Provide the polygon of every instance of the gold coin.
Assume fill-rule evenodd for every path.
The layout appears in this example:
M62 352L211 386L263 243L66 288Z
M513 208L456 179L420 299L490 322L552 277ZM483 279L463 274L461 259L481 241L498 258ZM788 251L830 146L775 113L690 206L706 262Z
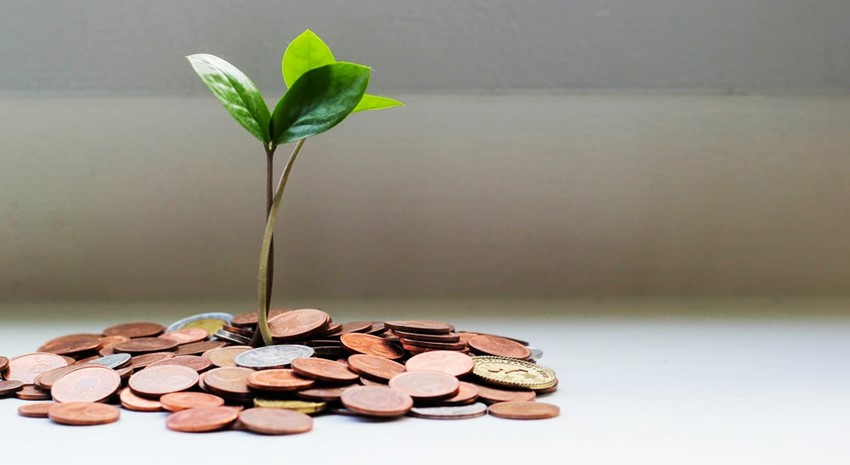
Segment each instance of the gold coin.
M278 400L254 398L254 407L273 408L292 410L307 414L317 413L325 410L327 406L327 402L315 402L295 400Z
M473 356L474 365L473 374L477 376L488 383L512 387L529 389L537 391L547 389L558 383L554 370L521 360L506 357L492 356Z
M219 319L212 318L214 319L202 319L190 322L186 324L183 328L200 328L205 330L211 335L224 327L227 323L226 321Z

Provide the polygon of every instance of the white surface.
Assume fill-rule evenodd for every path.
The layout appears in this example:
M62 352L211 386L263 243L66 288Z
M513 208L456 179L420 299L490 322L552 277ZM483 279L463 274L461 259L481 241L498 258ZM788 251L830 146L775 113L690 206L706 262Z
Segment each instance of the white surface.
M442 421L409 418L388 422L342 417L318 417L311 433L285 437L263 437L235 431L196 435L171 432L164 428L165 415L125 412L117 424L85 428L54 425L47 420L21 418L15 412L21 401L13 399L0 400L0 431L5 459L38 459L38 463L92 463L110 457L125 463L177 463L177 457L197 463L364 463L376 464L507 463L753 464L757 463L846 464L850 458L846 439L850 428L850 319L743 320L692 318L625 319L545 318L529 313L522 319L489 319L470 315L452 320L460 327L524 337L546 352L540 363L556 370L561 382L557 393L540 399L560 405L562 416L552 420L525 422L486 417L468 420ZM50 337L71 332L102 329L106 322L79 321L64 325L44 323L5 323L0 330L0 353L11 354L28 352Z

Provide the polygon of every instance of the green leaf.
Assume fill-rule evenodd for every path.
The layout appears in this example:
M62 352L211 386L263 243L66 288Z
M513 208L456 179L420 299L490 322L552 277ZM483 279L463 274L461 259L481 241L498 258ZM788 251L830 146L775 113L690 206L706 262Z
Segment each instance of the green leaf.
M285 83L288 88L292 86L298 79L302 75L308 71L325 65L335 63L336 61L329 47L314 33L308 29L294 39L288 46L283 56L281 65L283 78Z
M250 133L262 142L268 144L271 140L268 129L270 117L269 110L260 92L256 86L247 76L234 66L221 58L207 54L195 54L187 57L194 70L234 119Z
M299 140L324 132L334 127L349 115L361 100L367 87L371 73L370 68L352 63L339 62L322 66L308 71L301 76L284 95L277 104L271 118L271 138L274 144L282 144Z
M396 107L404 107L403 103L397 100L386 97L375 95L365 94L353 112L372 110L378 110Z

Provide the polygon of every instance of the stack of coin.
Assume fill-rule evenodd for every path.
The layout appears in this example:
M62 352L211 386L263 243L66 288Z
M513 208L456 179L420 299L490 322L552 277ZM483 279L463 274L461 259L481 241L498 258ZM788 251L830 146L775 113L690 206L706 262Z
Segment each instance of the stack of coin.
M334 322L330 315L319 309L275 309L268 318L275 345L251 348L257 322L254 312L234 316L224 313L210 313L191 316L166 327L154 322L133 322L111 326L100 333L74 334L53 339L41 345L38 352L11 358L0 357L0 395L32 400L50 400L54 403L22 405L21 416L46 417L64 424L102 424L117 421L121 414L111 403L136 412L171 411L165 426L175 431L194 432L230 428L244 429L262 434L291 434L311 430L313 421L306 415L333 413L382 417L414 416L424 418L453 419L471 418L488 413L504 418L523 419L549 418L558 414L557 406L537 401L537 397L557 389L556 373L534 362L541 355L521 340L481 333L457 331L451 323L427 320Z

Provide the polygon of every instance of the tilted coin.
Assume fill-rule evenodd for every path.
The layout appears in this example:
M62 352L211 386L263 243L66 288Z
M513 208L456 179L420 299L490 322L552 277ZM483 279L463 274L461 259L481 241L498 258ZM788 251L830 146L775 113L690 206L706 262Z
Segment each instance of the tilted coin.
M359 379L359 375L351 370L344 364L330 360L315 358L300 358L292 361L291 365L293 370L298 374L305 377L321 381L350 384Z
M254 407L292 410L300 413L309 414L318 413L324 411L327 407L327 402L321 401L287 400L273 399L254 398Z
M502 402L531 401L534 401L536 397L536 391L526 389L522 390L512 389L500 389L492 386L478 385L479 399L486 403L491 404Z
M237 420L240 409L233 407L221 407L207 407L184 410L171 414L166 420L166 427L172 430L183 432L205 432L219 430L224 428Z
M73 334L56 338L46 343L39 347L38 352L47 352L59 355L74 355L89 352L93 352L100 348L102 344L100 335L92 334Z
M480 390L478 386L467 382L461 381L459 384L459 389L457 394L453 397L433 402L429 405L436 406L455 406L471 404L472 403L479 399Z
M312 387L315 383L314 380L302 377L290 369L271 369L253 372L247 379L248 386L253 389L267 391L295 391Z
M136 355L168 351L173 351L179 344L174 340L155 337L141 337L131 339L127 341L114 344L112 349L117 353L128 353Z
M354 321L343 323L337 334L341 335L347 333L365 333L372 329L373 322L369 321Z
M509 339L498 336L484 335L478 335L471 338L467 341L467 345L473 350L479 354L514 358L519 359L528 359L531 355L531 351L525 346Z
M250 327L255 327L258 323L258 318L257 311L250 311L233 316L230 322L230 325L243 328ZM281 314L291 311L293 309L286 309L277 308L273 309L269 309L267 316L267 321Z
M399 341L403 347L407 350L419 352L425 352L421 349L453 351L462 351L467 349L467 345L465 343L457 342L448 343L444 342L435 342L403 338L400 338Z
M477 356L472 358L475 364L473 374L488 383L518 388L537 390L547 389L558 383L554 370L525 361L512 358L488 356Z
M119 399L122 406L129 410L144 412L155 412L163 410L162 405L158 400L144 398L134 394L130 388L125 388L119 392Z
M444 322L424 320L407 320L403 321L389 321L385 322L386 326L393 330L398 330L416 333L443 334L447 334L453 332L455 328L452 324Z
M356 386L355 384L349 384L349 385L326 387L314 387L296 392L296 396L301 399L313 401L328 402L338 402L343 391L348 388Z
M212 394L199 392L176 392L163 395L160 399L163 408L169 411L175 412L194 408L223 406L225 402L223 398Z
M377 386L388 387L388 381L376 380L364 376L360 376L359 383L365 386Z
M543 352L541 349L534 347L529 346L527 347L531 354L529 359L537 360L543 357Z
M27 400L50 400L51 398L50 392L42 389L34 385L24 385L23 387L15 392L15 396L20 399Z
M120 410L114 406L101 403L79 402L72 402L70 403L57 403L50 407L48 415L51 420L57 423L77 426L96 425L112 423L116 421L120 418Z
M133 356L131 359L130 364L134 370L140 370L160 361L175 357L174 352L156 352L152 353Z
M247 346L231 346L218 348L209 350L203 353L202 357L209 359L214 366L219 367L232 367L236 366L235 358L240 354L247 351L252 350L252 347L245 345Z
M117 325L107 328L103 332L104 335L109 336L124 336L130 338L153 337L163 333L165 329L163 326L157 323L149 322L132 322Z
M21 381L15 380L4 380L0 382L0 396L4 396L10 394L12 394L20 390L24 385Z
M285 345L275 345L262 347L250 350L240 354L234 359L237 365L243 367L257 369L281 368L289 366L293 359L311 357L315 352L313 348L307 346L287 344Z
M393 377L406 371L405 366L397 362L379 356L360 354L355 354L348 357L349 369L366 377L379 380L386 383Z
M560 410L558 406L552 404L539 402L502 402L490 405L489 413L494 416L502 418L527 420L546 419L558 416Z
M422 418L435 419L463 419L479 417L485 415L488 410L486 405L480 402L468 405L456 406L422 407L413 407L410 412L410 415Z
M100 357L88 361L87 363L94 364L102 365L114 369L122 368L130 364L132 356L129 354L123 353Z
M85 365L79 369L66 374L55 381L50 391L53 398L56 402L101 402L113 396L121 385L121 377L114 369L98 365Z
M38 375L35 379L33 384L34 384L40 388L49 391L57 380L63 376L71 372L82 368L86 365L70 365L49 370Z
M530 346L529 342L519 339L502 335L497 335L479 332L463 331L458 331L458 333L461 337L461 341L465 342L472 337L483 335L494 336L510 340L520 344L524 346Z
M209 333L204 328L193 328L189 327L166 332L157 337L173 340L179 344L186 344L205 340L209 337Z
M208 390L216 394L221 394L227 396L235 396L240 397L249 396L251 392L248 387L247 381L249 376L256 371L247 368L239 367L223 367L213 369L204 373L201 378L203 386Z
M349 352L377 356L393 360L397 360L403 358L405 354L404 350L397 344L380 337L368 334L358 333L349 333L341 336L340 341Z
M166 331L174 331L185 328L200 328L206 330L209 335L214 334L219 329L226 325L230 325L233 315L229 313L221 312L210 312L199 314L184 318L173 323L166 328Z
M368 386L358 386L345 390L342 394L340 401L346 408L356 413L369 416L388 417L402 416L408 412L413 406L413 399L405 393L388 387Z
M62 356L50 353L32 353L12 358L9 363L8 373L5 379L20 381L25 384L32 384L37 376L45 371L69 365L68 361Z
M34 402L21 405L18 409L18 414L21 416L33 418L48 418L48 412L50 408L54 403L52 402Z
M250 431L257 433L271 435L282 435L303 433L311 430L313 425L313 419L306 414L291 410L268 408L252 408L240 412L239 419L242 425Z
M226 346L226 341L217 341L203 341L181 345L175 350L175 355L200 355L209 350Z
M459 389L459 382L457 378L444 372L432 371L417 371L413 372L406 372L393 377L389 382L389 387L406 393L416 401L430 401L444 399L452 397L458 393Z
M4 356L0 356L0 373L1 373L8 369L9 365L9 360L8 358Z
M199 373L204 371L211 367L211 361L203 357L195 355L181 355L169 358L147 365L150 367L165 365L181 365L192 369Z
M133 374L129 380L128 384L134 393L143 397L152 397L156 398L168 393L183 391L191 388L197 384L199 377L198 373L194 370L190 368L178 365L160 365L162 366L150 367Z
M220 329L213 334L213 337L219 340L230 342L237 344L244 345L248 345L252 343L252 338L239 334L222 329Z
M474 365L472 359L468 355L452 351L435 350L416 355L407 360L405 366L407 371L441 371L456 377L461 377L467 375L472 372Z
M272 338L276 341L293 341L313 335L326 329L330 321L330 317L326 312L316 309L297 309L276 316L269 319L268 324Z
M416 333L398 330L393 330L392 333L400 338L411 340L415 340L429 342L454 343L460 342L460 335L456 333L440 334Z

